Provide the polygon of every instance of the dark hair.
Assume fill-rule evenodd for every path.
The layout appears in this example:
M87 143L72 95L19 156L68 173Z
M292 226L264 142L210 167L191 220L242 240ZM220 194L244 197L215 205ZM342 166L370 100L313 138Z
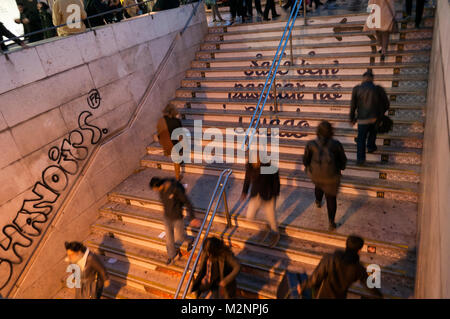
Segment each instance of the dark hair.
M351 235L347 238L346 243L346 251L356 253L362 248L364 244L364 240L361 237L353 235Z
M150 182L150 188L156 187L160 187L164 182L165 181L158 177L153 177Z
M16 2L17 7L18 6L20 6L24 7L24 6L23 2Z
M316 133L318 135L316 136L323 138L327 140L332 138L334 134L334 131L332 125L327 121L323 121L318 125Z
M364 78L368 78L373 79L374 77L374 73L373 75L372 69L367 69L367 70L363 75Z
M44 11L49 9L49 5L47 3L43 2L39 2L37 3L42 5L42 8Z
M218 257L223 253L227 251L230 251L229 247L228 247L224 244L223 240L216 237L210 237L205 240L204 245L205 252L207 253L214 258Z
M70 250L76 252L80 252L80 250L83 254L86 250L86 248L82 243L75 241L71 242L65 242L65 248L66 250Z

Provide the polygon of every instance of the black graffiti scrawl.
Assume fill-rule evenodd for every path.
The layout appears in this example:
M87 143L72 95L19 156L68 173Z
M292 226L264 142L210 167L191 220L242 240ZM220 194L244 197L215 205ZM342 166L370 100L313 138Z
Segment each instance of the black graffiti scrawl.
M43 228L49 220L60 197L67 189L70 183L70 177L77 175L80 171L80 164L89 154L89 146L97 145L108 132L107 128L102 129L90 123L89 119L93 116L91 110L85 110L78 115L78 128L70 132L60 145L51 147L48 152L48 157L53 163L44 169L40 180L35 183L29 198L25 199L13 220L2 229L0 241L0 290L7 286L13 275L14 267L24 261L23 255L26 248L30 247L37 238L42 234ZM93 89L88 93L87 102L89 109L94 110L99 108L101 104L101 98L97 89Z

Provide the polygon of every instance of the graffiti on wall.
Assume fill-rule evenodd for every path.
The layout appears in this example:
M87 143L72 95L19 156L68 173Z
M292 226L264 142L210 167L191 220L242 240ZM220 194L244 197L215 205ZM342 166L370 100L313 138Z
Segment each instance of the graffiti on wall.
M53 163L42 170L41 179L35 183L29 197L23 201L22 205L12 221L3 227L0 239L0 290L6 287L11 280L15 265L21 264L24 260L25 252L42 233L43 228L52 215L59 198L69 186L69 179L80 172L80 164L89 154L89 147L98 144L104 135L108 134L108 129L102 129L90 123L89 119L93 116L92 110L98 109L101 104L101 97L97 89L93 89L88 93L87 104L91 110L85 110L78 115L78 128L70 132L60 145L51 147L48 152L48 158Z

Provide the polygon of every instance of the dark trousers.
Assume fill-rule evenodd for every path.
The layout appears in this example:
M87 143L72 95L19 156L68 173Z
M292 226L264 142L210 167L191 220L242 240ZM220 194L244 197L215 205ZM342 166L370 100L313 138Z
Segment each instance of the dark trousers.
M252 4L253 0L247 0L246 1L246 3L247 15L252 16L253 16L253 9ZM255 5L256 11L260 14L264 13L262 11L261 4L261 0L254 0L255 1Z
M275 4L274 0L267 0L264 12L264 17L267 18L268 18L269 12L270 10L272 13L272 17L276 16L277 15L276 11Z
M233 19L237 18L235 17L238 16L244 16L245 14L245 12L243 6L243 0L231 0L229 1L230 5L230 12Z
M422 17L424 9L425 0L416 0L416 10L415 23L417 28L419 26L422 19ZM412 11L412 0L406 0L406 13L409 15L411 15Z
M375 124L358 124L357 148L357 162L361 162L365 161L366 155L366 139L367 141L367 147L369 151L373 151L377 148L375 143L377 134Z
M334 223L335 222L335 218L337 207L337 203L336 196L333 196L326 194L325 195L327 205L328 217L330 223ZM315 189L315 195L317 202L321 202L324 195L324 191L316 186Z
M321 4L320 0L312 0L311 2L310 0L309 7L312 8L312 3L314 2L316 6L317 9L322 3Z

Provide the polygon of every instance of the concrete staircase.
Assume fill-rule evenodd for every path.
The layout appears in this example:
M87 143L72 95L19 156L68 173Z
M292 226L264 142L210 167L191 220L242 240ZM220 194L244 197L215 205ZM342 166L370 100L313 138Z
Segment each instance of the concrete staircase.
M210 233L224 238L241 261L243 267L238 279L238 296L246 298L275 298L276 290L284 270L312 272L324 254L345 246L346 235L357 233L367 240L360 258L364 264L379 264L382 270L381 289L387 298L411 298L414 293L416 230L416 221L429 59L432 39L433 12L426 10L425 28L415 29L413 23L402 22L399 33L393 34L385 63L380 63L374 41L369 34L361 31L366 14L354 14L314 17L303 27L303 19L298 19L293 34L293 66L288 47L277 76L276 102L279 110L274 113L275 95L270 95L259 127L280 127L280 159L281 195L277 203L277 215L282 234L279 244L272 250L264 239L262 219L252 222L245 220L246 204L239 201L244 174L244 164L184 164L183 171L188 193L199 217L203 217L218 175L227 166L234 170L227 191L228 203L232 216L232 228L227 228L222 206ZM92 232L85 242L90 249L100 254L113 280L112 286L104 291L104 298L172 298L188 256L183 249L184 257L171 266L165 266L166 257L161 205L156 194L147 185L152 176L173 176L173 163L163 155L159 143L151 143L138 170L109 194L109 202L101 208L98 220L92 226ZM286 21L277 21L267 23L236 25L229 27L212 27L173 100L181 113L183 125L193 131L193 120L203 119L203 128L247 128ZM336 219L338 227L335 233L327 232L326 208L315 208L312 184L303 171L301 160L307 141L314 138L317 124L325 119L333 123L336 138L342 142L349 160L348 167L344 172ZM368 155L365 167L356 166L356 127L349 125L348 118L351 90L361 80L361 74L368 68L373 68L376 83L385 87L391 101L390 115L394 121L394 130L387 134L380 134L377 139L378 151ZM356 283L351 289L350 298L367 297L367 293ZM197 230L186 226L188 234L197 236ZM65 298L68 294L64 288L55 298ZM225 145L235 151L240 144Z

